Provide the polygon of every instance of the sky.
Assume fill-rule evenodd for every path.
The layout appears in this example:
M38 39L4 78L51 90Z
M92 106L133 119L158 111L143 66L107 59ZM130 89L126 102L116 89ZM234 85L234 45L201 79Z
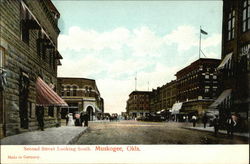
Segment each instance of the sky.
M201 1L193 0L195 1L169 1L92 1L74 0L68 1L52 0L61 15L59 21L60 34L58 38L58 47L59 51L63 57L62 64L58 69L58 77L77 77L95 79L101 95L104 99L104 108L105 112L121 114L120 113L126 111L126 102L131 92L135 90L135 77L137 77L137 82L136 89L142 91L150 91L171 81L176 79L175 73L199 58L199 49L200 27L209 34L201 36L201 49L205 56L201 55L201 57L214 58L221 59L222 1L205 0Z

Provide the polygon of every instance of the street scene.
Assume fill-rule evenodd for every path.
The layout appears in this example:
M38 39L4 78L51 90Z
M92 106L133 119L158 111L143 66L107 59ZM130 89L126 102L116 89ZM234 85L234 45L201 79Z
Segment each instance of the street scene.
M249 144L250 88L250 0L186 1L121 1L25 0L0 0L0 130L1 148L9 148L13 145L18 146L33 145L47 145L57 145L59 150L63 150L58 145L74 146L79 145L185 145L219 146L226 145L243 147ZM4 159L19 159L23 156L5 155ZM98 150L102 151L101 147L96 146Z
M94 144L100 145L113 144L168 144L248 144L248 137L236 136L232 139L228 138L226 134L220 134L216 138L212 130L211 132L211 128L207 127L207 131L196 130L191 128L189 123L163 122L152 122L130 121L121 121L117 122L103 122L105 123L98 122L94 122L90 123L88 130L80 137L76 143L80 145L83 144L89 145Z

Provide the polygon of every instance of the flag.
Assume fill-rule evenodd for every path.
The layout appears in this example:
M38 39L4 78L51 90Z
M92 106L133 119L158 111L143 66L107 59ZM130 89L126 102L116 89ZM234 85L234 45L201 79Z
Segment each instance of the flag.
M209 34L205 31L201 29L200 28L200 32L203 34L207 35Z

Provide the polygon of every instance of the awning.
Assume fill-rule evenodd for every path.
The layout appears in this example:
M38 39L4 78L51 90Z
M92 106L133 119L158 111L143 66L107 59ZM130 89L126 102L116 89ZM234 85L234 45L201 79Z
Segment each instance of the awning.
M95 112L100 113L102 113L102 110L97 107L96 109L95 107Z
M36 83L36 102L38 106L68 106L68 104L52 89L39 77L38 76Z
M228 90L224 90L220 95L209 107L209 109L217 109L217 108L227 97L231 95L232 89L226 89Z
M177 103L173 104L172 110L172 114L179 114L179 112L182 107L182 103L183 105L182 101L181 103Z
M219 70L224 68L225 66L229 61L232 57L233 53L232 51L231 53L227 54L220 64L217 68Z

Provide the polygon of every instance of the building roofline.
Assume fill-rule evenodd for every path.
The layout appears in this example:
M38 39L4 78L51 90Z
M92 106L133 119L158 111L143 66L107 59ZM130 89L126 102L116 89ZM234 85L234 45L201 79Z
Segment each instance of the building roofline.
M194 61L185 67L176 72L175 76L179 73L186 69L187 68L202 61L219 61L217 62L221 61L221 59L211 58L199 58L201 59L196 59L198 60Z
M56 77L59 79L75 79L84 80L88 80L95 81L95 79L84 78L78 77Z

